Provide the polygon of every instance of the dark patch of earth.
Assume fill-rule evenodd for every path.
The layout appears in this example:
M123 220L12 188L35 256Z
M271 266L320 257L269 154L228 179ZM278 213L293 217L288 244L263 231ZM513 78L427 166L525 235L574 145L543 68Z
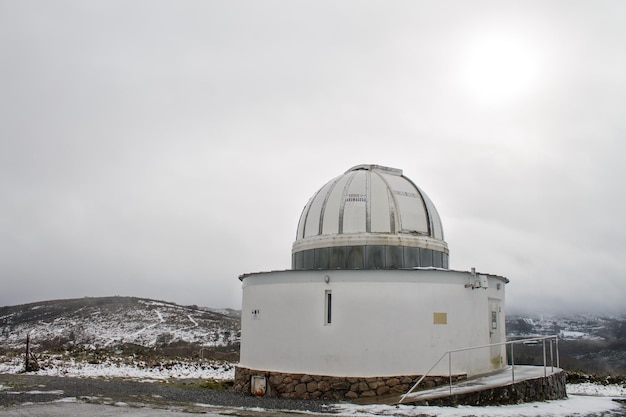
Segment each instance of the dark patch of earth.
M198 404L229 408L261 408L267 410L306 411L316 413L333 413L332 404L319 400L302 400L266 397L258 397L230 390L216 390L200 388L193 384L176 383L144 382L113 378L109 379L75 378L18 374L0 374L0 408L27 403L41 403L54 401L68 397L74 397L83 402L101 404L114 404L119 402L142 407L147 406L153 408L173 408L197 412Z

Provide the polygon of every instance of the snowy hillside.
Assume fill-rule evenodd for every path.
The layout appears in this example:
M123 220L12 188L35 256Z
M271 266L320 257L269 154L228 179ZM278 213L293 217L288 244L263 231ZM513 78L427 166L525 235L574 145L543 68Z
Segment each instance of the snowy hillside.
M580 370L585 372L621 375L626 375L626 317L622 316L563 314L559 315L525 314L509 314L506 319L507 336L555 335L559 335L560 366L570 370ZM524 345L515 349L518 353L516 361L523 361L527 364L542 364L542 350Z
M0 347L7 349L23 348L29 331L33 346L77 345L89 348L113 348L129 344L147 347L158 347L181 343L210 347L232 345L239 342L240 332L240 322L236 312L229 310L219 312L160 301L128 297L107 297L51 301L0 308Z
M508 335L551 335L555 334L559 335L561 339L568 340L599 340L626 339L626 317L610 316L582 315L573 314L549 315L509 314L506 318L506 327Z

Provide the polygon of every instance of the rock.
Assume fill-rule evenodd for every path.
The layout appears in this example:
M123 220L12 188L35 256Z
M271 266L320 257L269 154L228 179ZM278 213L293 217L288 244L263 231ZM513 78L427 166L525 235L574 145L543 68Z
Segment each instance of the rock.
M282 374L274 374L269 377L269 380L271 384L276 386L282 384L284 377Z
M350 391L345 394L345 398L350 399L355 399L359 397L358 394L352 391Z
M373 381L375 382L369 382L368 385L369 389L372 390L376 390L379 386L383 385L383 383L378 381Z
M390 393L395 394L403 394L407 392L408 390L408 388L405 389L404 386L405 388L404 384L400 385L396 385L390 388Z
M390 387L385 385L384 385L377 387L376 394L379 395L384 395L389 393L390 391Z
M325 380L318 382L318 389L325 392L329 390L331 388L331 384L327 381L323 381Z
M331 384L331 389L336 390L349 390L350 386L350 385L347 381L338 379L334 380Z
M306 384L302 383L300 383L294 387L295 394L299 397L301 397L306 391L307 393L307 388Z
M387 386L392 387L396 386L396 385L400 384L400 380L396 378L389 378L386 383Z

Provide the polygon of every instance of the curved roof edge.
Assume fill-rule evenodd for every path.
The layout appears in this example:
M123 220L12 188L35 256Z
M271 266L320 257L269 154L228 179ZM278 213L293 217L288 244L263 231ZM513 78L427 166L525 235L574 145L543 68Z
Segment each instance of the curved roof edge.
M449 273L463 273L472 276L472 271L457 270L431 267L416 267L414 268L405 268L381 270L337 269L325 269L303 270L275 270L246 273L239 275L238 279L242 281L246 278L256 276L273 273L277 273L281 274L286 273L295 273L302 274L316 272L314 273L333 272L344 271L361 273L369 271L375 272L394 273L412 271L437 271ZM503 281L505 284L511 281L507 278L499 275L479 272L475 271L475 275L478 275L490 277Z

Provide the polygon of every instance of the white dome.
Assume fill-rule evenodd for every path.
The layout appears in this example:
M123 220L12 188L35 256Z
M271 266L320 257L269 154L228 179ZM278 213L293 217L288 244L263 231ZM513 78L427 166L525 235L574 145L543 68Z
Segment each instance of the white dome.
M382 269L430 266L448 268L448 249L443 237L441 221L436 209L426 194L409 179L402 175L402 170L375 165L358 165L327 183L309 200L301 215L292 252L294 269L333 269L337 268Z

